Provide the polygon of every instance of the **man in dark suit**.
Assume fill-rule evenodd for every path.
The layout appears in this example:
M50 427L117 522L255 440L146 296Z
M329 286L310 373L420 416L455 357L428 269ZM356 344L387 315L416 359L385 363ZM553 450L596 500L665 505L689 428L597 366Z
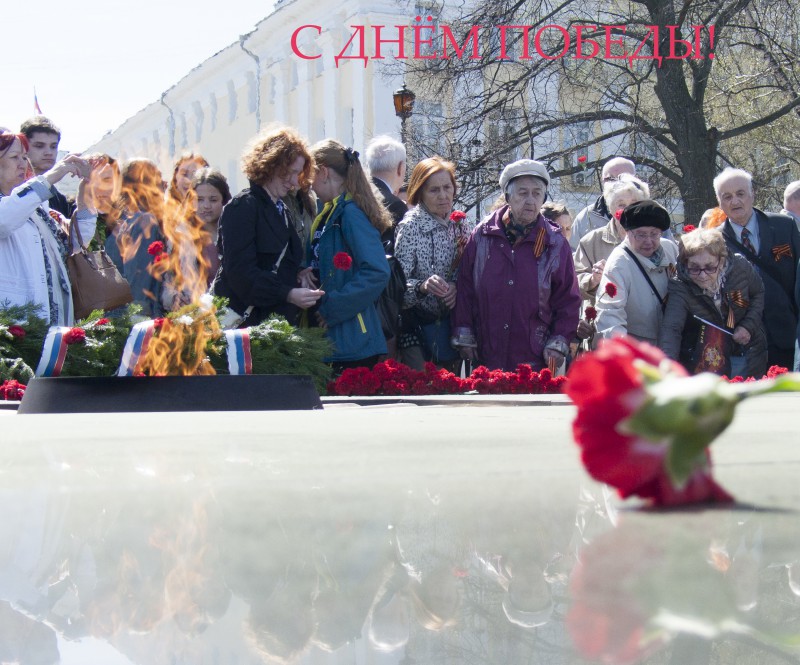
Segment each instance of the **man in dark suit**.
M396 195L405 180L406 170L406 150L402 143L387 135L381 135L372 139L366 147L366 159L370 172L372 181L382 196L384 205L389 211L394 221L393 228L387 231L382 238L388 254L393 255L394 229L408 210L407 205Z
M768 339L768 364L793 369L798 322L798 305L795 293L798 275L798 260L800 256L800 233L792 218L781 214L764 212L753 207L754 197L751 174L741 169L726 168L714 180L714 186L719 204L727 217L722 229L730 251L742 254L751 262L763 280L765 289L765 301L763 319Z

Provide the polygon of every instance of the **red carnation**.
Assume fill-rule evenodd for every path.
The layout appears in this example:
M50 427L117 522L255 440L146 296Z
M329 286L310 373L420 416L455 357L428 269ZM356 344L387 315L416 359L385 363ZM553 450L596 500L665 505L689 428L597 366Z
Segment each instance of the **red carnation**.
M26 388L25 384L20 383L16 380L5 380L0 387L0 399L12 401L18 401L22 399Z
M86 333L84 329L79 327L74 327L64 335L64 340L66 344L70 345L85 342L86 337Z
M614 217L618 222L619 220L620 222L623 211L623 209L619 209L614 212Z
M577 161L582 164L586 162L587 160L587 156L582 155L577 158Z
M165 318L155 318L153 322L153 326L155 330L161 329L165 322Z
M336 269L345 271L350 269L352 265L352 258L347 252L340 251L334 255L333 260L333 264Z
M163 252L154 257L153 261L154 263L158 263L162 261L167 259L169 255L167 253Z
M617 294L617 286L611 282L607 282L605 288L605 292L608 296L614 298Z
M770 379L773 379L780 375L788 373L788 369L777 365L773 365L769 367L769 368L765 376Z
M153 241L148 247L148 254L153 255L151 256L157 257L165 251L164 243L161 241Z
M683 226L683 233L688 233L692 232L696 230L696 226L689 224Z
M107 318L100 318L102 319L98 319L95 323L96 326L108 325L111 321Z
M584 317L586 321L594 321L597 317L597 309L593 306L589 306L585 308Z
M574 438L582 450L582 462L591 476L616 488L622 498L636 495L660 505L673 505L696 502L731 501L732 497L712 479L707 445L731 422L737 399L712 391L715 385L724 383L714 377L715 384L702 384L698 391L698 381L708 381L707 375L687 378L686 370L652 346L623 337L606 341L598 351L582 355L570 368L566 391L579 410L573 425ZM676 390L675 379L687 382L684 390ZM660 384L670 397L665 399L657 390ZM661 381L653 380L654 375L664 377ZM643 365L649 378L646 385Z
M450 220L455 223L458 223L466 219L467 215L463 211L455 210L450 214Z
M24 339L26 335L26 331L20 326L15 324L8 327L8 332L14 337L19 340Z

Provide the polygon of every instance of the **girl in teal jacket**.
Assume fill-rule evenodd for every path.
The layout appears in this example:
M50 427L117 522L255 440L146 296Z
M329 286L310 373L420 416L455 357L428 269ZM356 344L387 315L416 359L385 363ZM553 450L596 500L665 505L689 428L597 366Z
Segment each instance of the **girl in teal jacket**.
M310 149L317 166L312 187L324 206L311 230L310 266L319 270L320 289L325 291L317 312L320 324L326 327L328 336L334 345L334 353L327 360L333 364L336 374L349 367L372 366L388 351L375 303L389 281L390 272L380 235L391 226L391 217L375 196L374 191L361 166L358 153L333 140L324 140Z

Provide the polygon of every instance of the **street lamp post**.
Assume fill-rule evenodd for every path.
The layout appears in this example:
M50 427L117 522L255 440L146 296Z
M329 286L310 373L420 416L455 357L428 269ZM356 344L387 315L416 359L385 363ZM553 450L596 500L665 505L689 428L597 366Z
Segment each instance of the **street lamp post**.
M415 98L415 94L407 88L404 82L401 88L400 88L393 93L393 98L396 115L401 119L401 142L406 145L407 136L406 123L407 119L412 116Z

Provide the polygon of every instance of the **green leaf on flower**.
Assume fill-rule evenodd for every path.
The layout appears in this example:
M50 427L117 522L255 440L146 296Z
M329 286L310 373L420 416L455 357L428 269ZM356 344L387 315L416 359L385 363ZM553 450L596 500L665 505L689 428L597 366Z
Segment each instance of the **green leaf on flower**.
M717 376L705 374L687 378L669 379L647 386L646 390L648 397L636 412L620 425L622 431L637 435L648 441L667 444L664 463L671 481L677 489L683 488L694 470L706 465L705 449L733 420L736 405L742 398Z

